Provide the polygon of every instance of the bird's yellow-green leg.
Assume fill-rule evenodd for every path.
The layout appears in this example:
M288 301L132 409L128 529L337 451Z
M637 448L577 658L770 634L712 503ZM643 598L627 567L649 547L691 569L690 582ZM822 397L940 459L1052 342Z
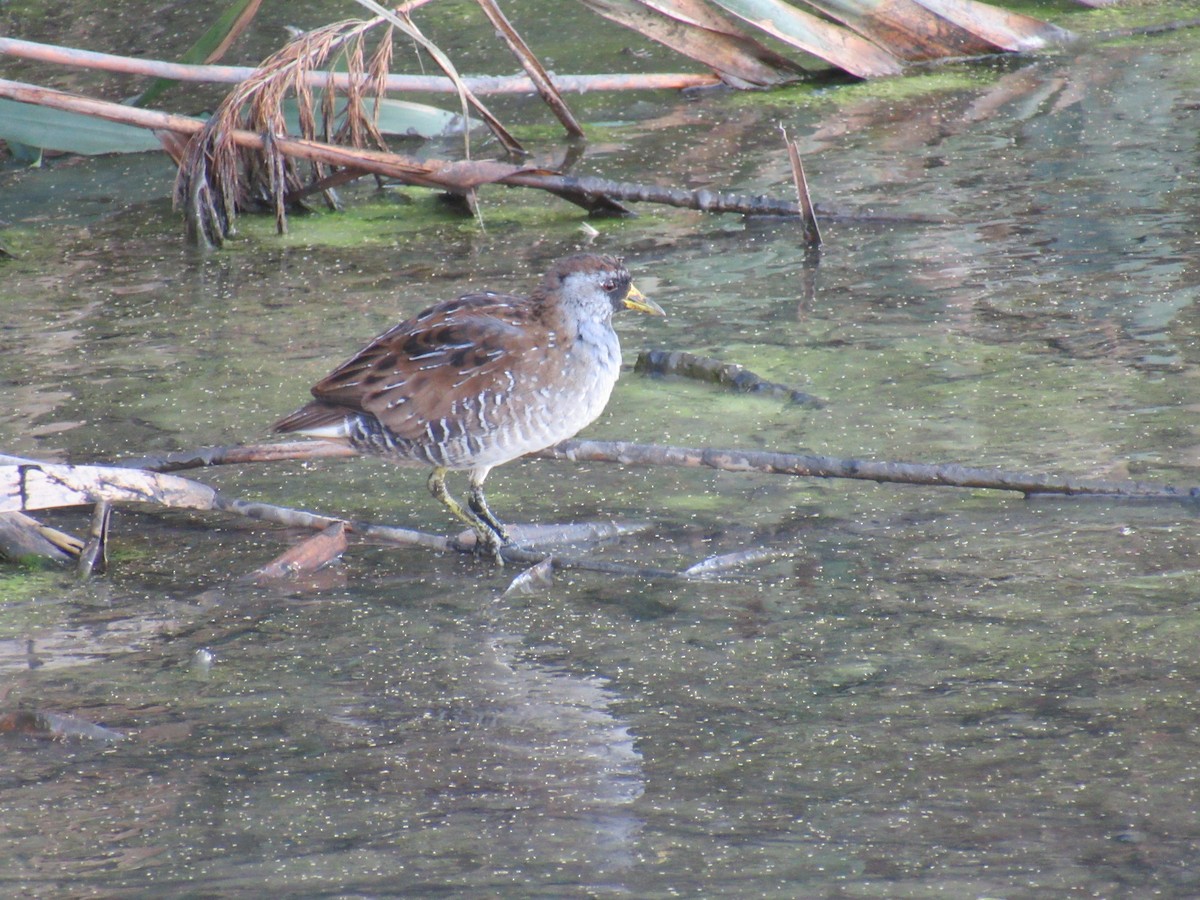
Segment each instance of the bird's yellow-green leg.
M504 545L512 542L505 526L492 512L487 503L483 488L483 483L491 467L472 470L470 474L470 487L468 495L468 505L471 511L492 529Z
M445 485L445 478L449 470L443 467L435 467L427 482L430 493L451 511L453 515L470 526L475 531L477 539L476 552L489 554L498 564L503 565L500 549L508 541L502 527L497 531L486 519L460 504L449 492ZM476 490L472 485L472 502ZM488 510L487 517L494 519ZM483 510L487 510L486 503Z

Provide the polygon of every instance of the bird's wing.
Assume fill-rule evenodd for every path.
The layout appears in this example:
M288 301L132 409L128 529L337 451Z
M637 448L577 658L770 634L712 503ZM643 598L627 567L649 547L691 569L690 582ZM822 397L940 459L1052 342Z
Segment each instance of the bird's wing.
M427 422L456 421L463 411L458 406L464 398L486 396L489 400L512 386L511 372L527 349L551 339L535 308L523 298L489 292L469 295L432 307L383 334L315 386L311 392L320 401L373 414L398 437L415 438L425 433Z

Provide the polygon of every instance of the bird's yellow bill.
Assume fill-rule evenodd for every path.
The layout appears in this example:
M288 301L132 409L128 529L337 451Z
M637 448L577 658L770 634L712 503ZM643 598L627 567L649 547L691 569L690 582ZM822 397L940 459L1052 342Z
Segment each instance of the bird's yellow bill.
M639 311L650 315L665 316L665 312L658 304L644 296L632 283L627 293L623 300L624 306L628 309Z

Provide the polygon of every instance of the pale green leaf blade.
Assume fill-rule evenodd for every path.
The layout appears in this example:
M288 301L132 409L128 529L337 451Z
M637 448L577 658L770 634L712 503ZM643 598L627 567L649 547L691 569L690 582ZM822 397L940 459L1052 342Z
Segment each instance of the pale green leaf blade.
M412 136L429 139L461 134L463 130L461 115L428 105L388 98L380 100L377 124L381 133L396 136ZM298 108L295 98L287 98L282 106L289 133L300 134ZM333 126L336 131L344 109L344 105L338 109L338 120ZM365 104L368 111L374 107L373 99L367 98Z
M428 105L407 101L385 98L380 101L377 125L382 133L397 136L410 135L425 138L433 138L460 134L464 131L462 115Z
M0 100L0 139L42 148L89 155L113 153L134 153L163 149L152 131L91 116L8 100Z

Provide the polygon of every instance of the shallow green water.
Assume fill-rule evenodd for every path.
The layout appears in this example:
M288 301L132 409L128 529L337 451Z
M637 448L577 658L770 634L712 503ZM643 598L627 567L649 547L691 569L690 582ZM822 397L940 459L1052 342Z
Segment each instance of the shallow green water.
M522 461L489 478L493 508L512 522L649 521L648 531L587 551L599 558L675 568L762 544L791 552L713 584L569 573L538 595L501 596L511 576L470 560L353 544L341 564L291 588L251 588L236 580L280 552L294 535L214 515L117 511L111 574L83 585L56 573L0 579L2 706L68 713L132 735L118 744L0 739L0 886L27 895L557 896L1184 897L1200 893L1197 510L1184 505L1022 499L1004 494L695 471ZM777 124L798 137L818 204L897 217L883 222L827 217L820 263L806 262L793 226L652 210L635 223L600 223L595 247L625 255L640 287L670 311L666 321L628 317L619 324L629 361L644 346L715 355L824 399L816 411L682 381L626 375L592 437L986 465L1083 476L1200 484L1197 425L1197 42L1188 33L936 73L940 91L853 90L837 102L787 94L640 98L629 124L612 128L584 165L611 177L784 193L789 182ZM2 176L7 197L52 196L59 177L98 200L81 214L45 201L36 228L5 235L19 258L3 262L0 451L79 462L264 439L270 423L302 402L309 385L373 334L430 301L472 288L526 286L549 261L583 244L573 209L508 191L484 195L485 229L438 214L414 226L404 214L431 205L421 194L354 197L366 221L296 220L286 240L249 221L242 240L206 259L183 248L164 164L100 160ZM442 532L449 526L416 472L358 460L199 472L229 494Z

